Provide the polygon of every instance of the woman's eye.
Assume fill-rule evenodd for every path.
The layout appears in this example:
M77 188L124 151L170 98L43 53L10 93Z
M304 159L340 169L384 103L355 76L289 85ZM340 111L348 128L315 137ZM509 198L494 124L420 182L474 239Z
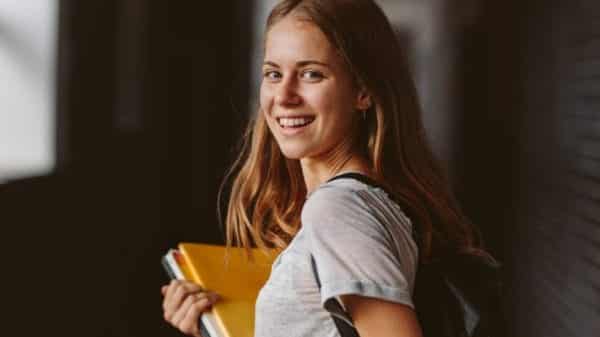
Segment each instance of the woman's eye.
M319 80L323 78L324 77L322 73L318 71L311 70L307 70L302 73L302 78L315 81L315 80Z
M277 80L281 78L281 74L279 72L275 71L266 71L263 76L268 79L271 80Z

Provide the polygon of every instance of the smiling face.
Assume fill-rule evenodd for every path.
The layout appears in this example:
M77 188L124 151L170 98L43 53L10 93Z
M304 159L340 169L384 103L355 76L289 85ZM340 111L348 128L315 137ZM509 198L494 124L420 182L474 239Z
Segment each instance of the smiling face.
M354 131L352 126L361 115L356 111L366 107L366 97L354 87L351 75L341 58L319 28L310 22L289 15L271 27L267 34L263 72L263 79L260 92L260 105L267 123L283 154L288 158L297 159L309 158L314 159L333 153L351 144Z

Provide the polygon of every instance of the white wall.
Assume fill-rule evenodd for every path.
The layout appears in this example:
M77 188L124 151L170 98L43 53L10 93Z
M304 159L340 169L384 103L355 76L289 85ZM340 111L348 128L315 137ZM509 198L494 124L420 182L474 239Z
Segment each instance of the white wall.
M48 173L55 167L55 63L58 17L58 0L0 0L0 182L15 178Z

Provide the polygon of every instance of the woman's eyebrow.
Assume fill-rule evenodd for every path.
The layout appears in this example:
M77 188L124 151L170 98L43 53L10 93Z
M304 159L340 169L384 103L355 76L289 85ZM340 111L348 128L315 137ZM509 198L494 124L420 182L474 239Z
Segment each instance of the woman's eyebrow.
M263 66L270 66L274 67L279 68L279 65L276 63L269 61L264 61Z
M318 65L326 67L329 67L329 65L323 62L318 61L314 60L304 60L306 61L301 61L297 62L297 66L304 67L302 66L313 65Z
M320 61L314 60L305 60L301 61L297 61L296 66L303 67L309 65L318 65L323 66L329 68L329 64ZM277 63L270 61L264 61L263 66L270 66L278 68L280 67Z

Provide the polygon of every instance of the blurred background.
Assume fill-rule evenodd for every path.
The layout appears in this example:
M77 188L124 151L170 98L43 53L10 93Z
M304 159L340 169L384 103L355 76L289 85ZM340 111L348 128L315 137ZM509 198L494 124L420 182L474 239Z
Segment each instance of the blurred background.
M159 264L160 256L179 241L224 242L216 216L218 187L231 160L248 116L257 106L263 24L273 0L167 1L139 0L0 0L0 218L5 267L2 279L2 334L80 336L180 336L162 320L160 285L167 281ZM600 331L600 3L596 0L504 0L379 0L409 51L424 110L423 116L433 148L448 168L455 190L467 214L481 227L489 250L505 265L507 322L511 336L593 337Z

